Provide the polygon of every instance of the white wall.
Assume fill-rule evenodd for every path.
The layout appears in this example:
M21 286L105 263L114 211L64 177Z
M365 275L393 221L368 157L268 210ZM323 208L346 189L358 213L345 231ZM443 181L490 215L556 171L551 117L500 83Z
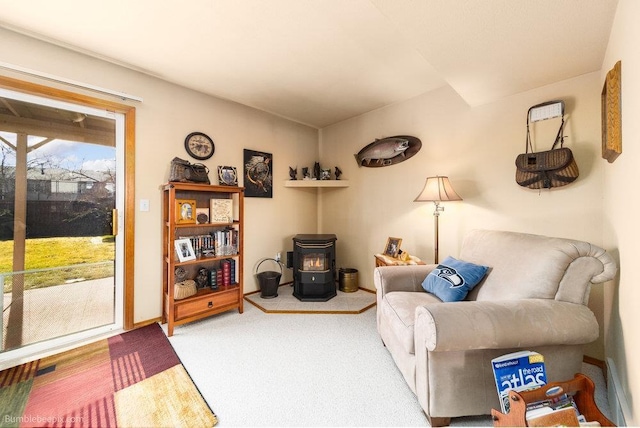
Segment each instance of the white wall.
M600 136L599 117L601 84L599 73L593 73L470 109L452 89L442 88L408 101L377 110L321 130L321 156L325 165L339 165L350 182L349 188L324 190L322 197L322 233L337 233L339 266L359 269L360 286L373 289L374 254L382 251L389 236L403 238L402 249L432 264L434 243L433 204L412 202L422 189L427 176L446 175L464 201L447 203L440 217L440 259L457 255L465 232L477 228L500 229L579 239L602 245L602 176L606 161L600 158ZM561 98L567 104L566 147L573 149L581 174L576 182L561 188L539 191L522 188L515 183L515 157L524 150L526 131L526 115L529 107L538 103ZM374 139L403 134L418 137L422 142L421 152L400 164L379 168L358 167L353 155ZM536 123L534 139L537 151L549 149L557 132L558 120ZM593 287L590 305L602 323L603 314L602 285ZM601 341L589 346L586 354L603 359L603 346Z
M273 199L245 198L245 292L257 290L258 286L254 273L258 260L292 249L292 236L301 231L315 231L317 223L316 194L284 188L283 183L288 177L288 165L311 165L318 157L317 130L241 105L201 94L127 69L0 29L0 57L4 62L142 97L144 102L136 105L136 170L135 179L136 209L140 199L150 199L150 212L136 212L135 229L135 323L160 317L162 296L161 196L160 185L168 180L170 160L174 157L189 158L184 149L184 138L192 131L202 131L212 137L216 146L215 155L204 163L214 172L219 164L235 166L242 172L243 148L273 153L274 167ZM42 84L51 84L0 70L5 75ZM286 271L282 281L291 280L290 272ZM209 176L216 183L214 173Z
M640 182L640 170L638 162L640 158L640 120L640 53L637 42L640 37L640 28L636 20L640 13L640 2L632 0L620 0L600 77L601 84L607 73L618 60L622 60L622 154L612 163L605 166L603 237L607 247L612 248L619 262L619 274L615 286L606 289L605 297L606 319L605 329L606 339L605 346L607 358L613 361L621 388L618 392L625 412L626 422L629 426L640 426L640 418L634 410L640 408L640 365L634 362L640 353L640 336L636 330L640 317L637 309L640 298L640 271L634 267L640 252L640 243L637 218L640 211L640 202L637 196L636 183Z

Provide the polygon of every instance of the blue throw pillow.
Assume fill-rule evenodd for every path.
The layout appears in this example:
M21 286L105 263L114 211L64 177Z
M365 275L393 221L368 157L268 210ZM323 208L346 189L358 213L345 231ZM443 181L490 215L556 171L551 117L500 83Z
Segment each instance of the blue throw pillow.
M428 292L435 295L444 302L462 301L466 296L484 277L489 267L474 264L469 262L458 260L452 257L448 257L443 261L425 278L421 286Z

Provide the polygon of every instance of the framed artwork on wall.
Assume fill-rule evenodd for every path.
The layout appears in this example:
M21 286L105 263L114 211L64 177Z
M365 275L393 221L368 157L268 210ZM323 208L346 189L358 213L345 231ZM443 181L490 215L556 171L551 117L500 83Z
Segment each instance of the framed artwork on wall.
M618 61L613 68L607 74L602 92L601 99L602 143L602 157L611 163L621 154L622 150L621 106L621 61Z
M251 150L244 149L244 184L246 197L254 197L273 198L273 154Z

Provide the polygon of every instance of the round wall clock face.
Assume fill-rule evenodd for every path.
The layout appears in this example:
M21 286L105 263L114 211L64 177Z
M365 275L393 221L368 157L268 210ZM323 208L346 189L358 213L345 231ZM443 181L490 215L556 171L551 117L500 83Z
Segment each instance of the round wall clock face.
M214 154L215 148L213 140L205 134L201 132L193 132L188 135L185 140L185 148L189 155L194 158L200 160L205 160L210 158Z

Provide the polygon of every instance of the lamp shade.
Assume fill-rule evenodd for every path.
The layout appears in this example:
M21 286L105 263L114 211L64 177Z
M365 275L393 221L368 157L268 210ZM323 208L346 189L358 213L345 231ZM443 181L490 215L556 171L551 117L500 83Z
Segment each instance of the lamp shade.
M423 190L413 202L430 202L453 201L458 201L463 200L454 190L447 176L437 176L433 177L428 177Z

